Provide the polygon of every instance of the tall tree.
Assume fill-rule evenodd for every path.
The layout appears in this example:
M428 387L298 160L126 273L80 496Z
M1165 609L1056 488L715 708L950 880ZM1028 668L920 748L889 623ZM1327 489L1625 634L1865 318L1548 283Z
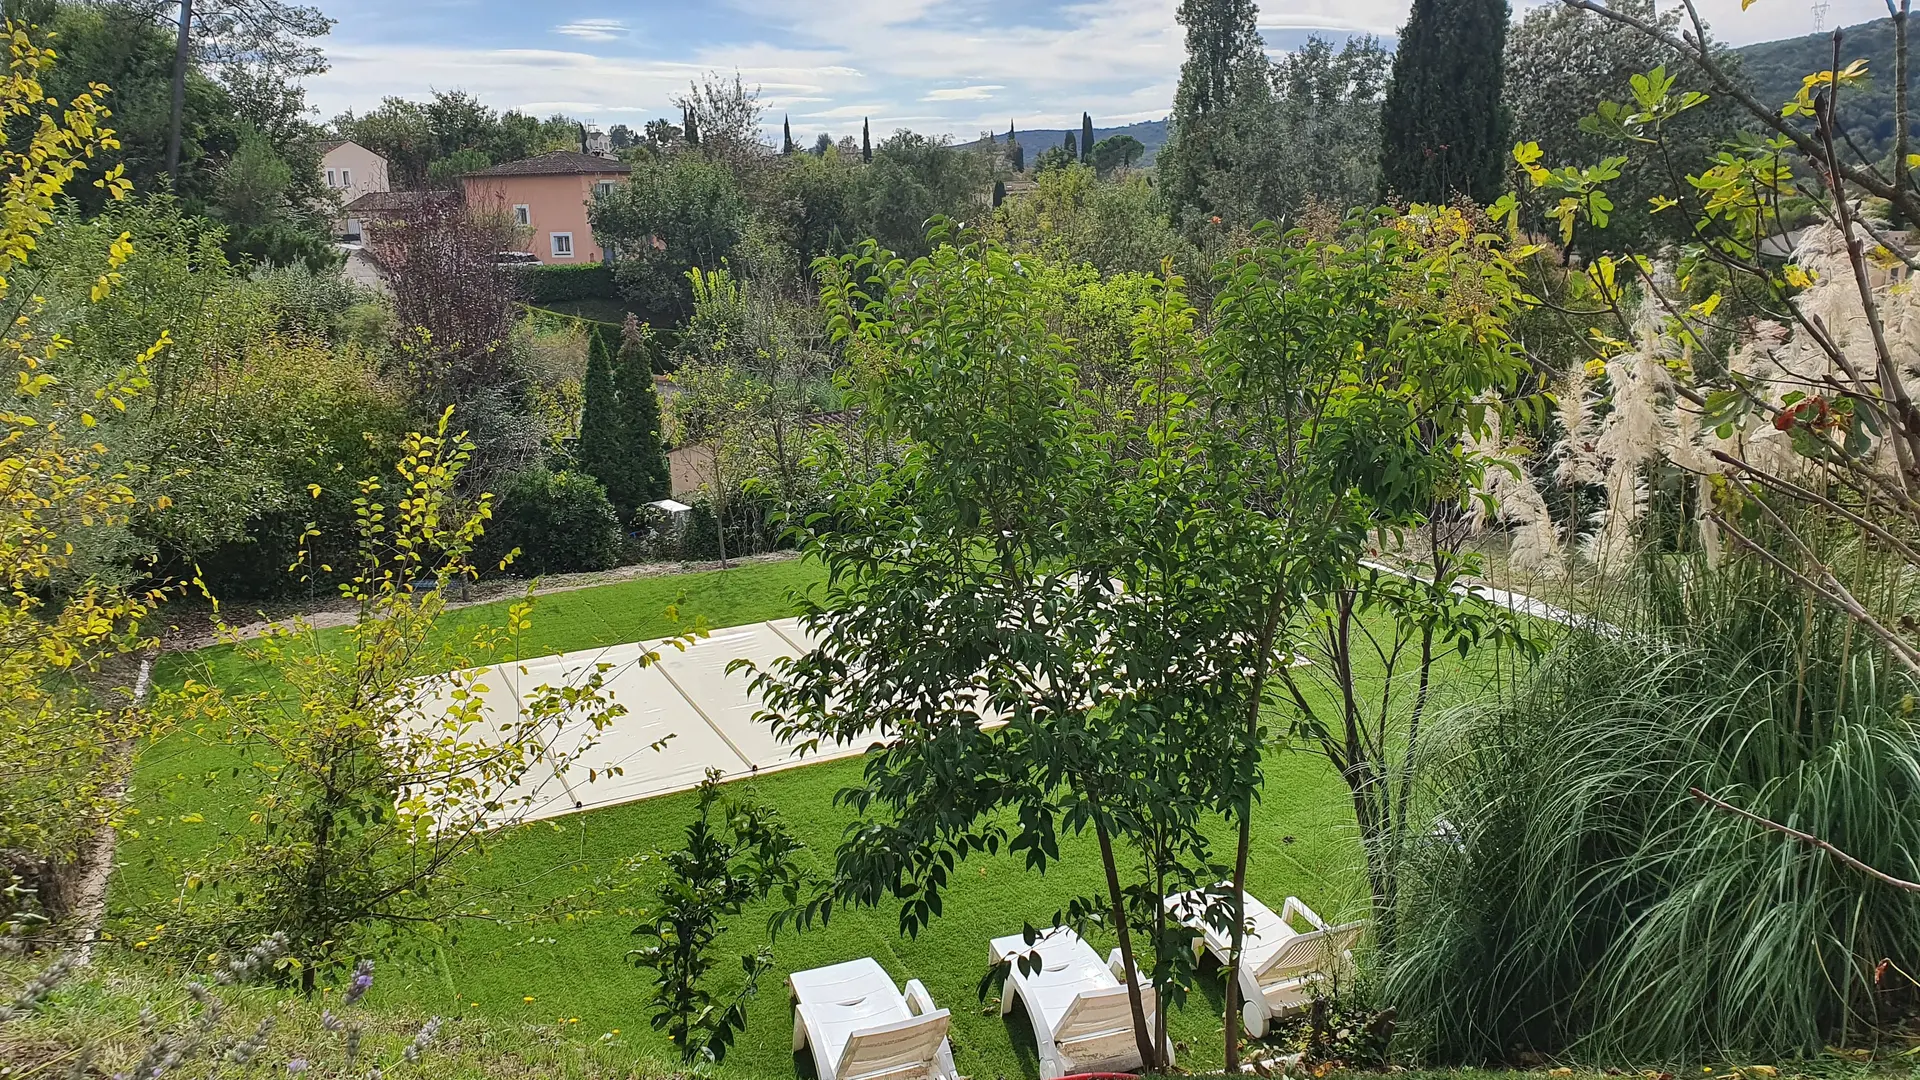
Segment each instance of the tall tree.
M1091 157L1095 142L1093 124L1089 114L1083 111L1080 142L1080 159L1082 163L1091 164Z
M652 353L647 340L647 329L629 312L622 329L621 344L613 374L621 415L623 448L630 475L632 506L622 509L633 509L671 494L669 466L662 445L660 407L652 376Z
M1076 135L1070 130L1065 133L1063 144L1064 149L1070 162L1077 159L1079 155L1076 143Z
M180 163L189 68L194 60L224 70L251 70L294 81L327 70L325 55L311 40L328 34L334 22L314 7L286 3L281 0L178 0L177 18L171 20L177 32L167 155L167 173L173 176ZM162 4L153 9L158 15L170 5Z
M872 148L870 136L870 126L867 119L863 118L861 150L863 163L872 163Z
M608 355L599 335L589 335L589 349L580 432L574 455L580 470L600 481L607 488L611 501L628 511L632 507L619 497L625 493L628 470L625 466L621 434L623 423L612 359Z
M790 123L790 117L783 115L783 144L782 151L783 155L791 155L795 152L796 148L792 135Z
M1505 156L1511 149L1509 113L1502 99L1507 31L1510 15L1507 0L1415 0L1408 22L1402 29L1382 112L1381 196L1416 202L1439 202L1461 194L1485 205L1502 194Z
M995 209L1001 206L1005 199L1006 193L1005 183L1001 180L995 180L992 196L992 204Z
M1252 0L1182 0L1176 17L1186 29L1187 56L1176 92L1170 140L1157 159L1162 188L1177 219L1210 212L1205 193L1210 178L1229 163L1225 143L1237 111L1264 106L1270 97L1269 66L1257 27L1257 10Z
M684 103L683 108L683 130L686 143L691 146L699 146L700 138L695 110L690 103Z

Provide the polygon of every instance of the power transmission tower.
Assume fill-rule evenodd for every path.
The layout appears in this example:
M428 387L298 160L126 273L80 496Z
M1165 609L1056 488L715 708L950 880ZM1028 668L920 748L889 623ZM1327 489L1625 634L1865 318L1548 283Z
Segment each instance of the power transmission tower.
M1813 32L1817 34L1824 31L1824 24L1830 8L1830 0L1816 0L1811 6L1813 17Z

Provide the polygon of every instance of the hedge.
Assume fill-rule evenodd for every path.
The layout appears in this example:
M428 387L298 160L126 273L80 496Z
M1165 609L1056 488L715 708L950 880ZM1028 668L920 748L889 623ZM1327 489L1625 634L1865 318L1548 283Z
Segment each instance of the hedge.
M521 289L529 303L538 304L587 299L612 299L618 296L610 263L601 262L575 265L527 265L518 269Z

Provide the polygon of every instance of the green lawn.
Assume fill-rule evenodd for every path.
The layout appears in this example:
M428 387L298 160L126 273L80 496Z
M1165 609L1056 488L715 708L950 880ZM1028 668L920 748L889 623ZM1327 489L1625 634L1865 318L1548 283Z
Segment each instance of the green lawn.
M469 872L470 881L521 910L611 881L625 890L598 898L587 913L537 926L465 924L431 961L384 966L373 998L397 1006L497 1020L553 1024L584 1042L618 1031L608 1042L642 1061L666 1062L664 1037L649 1030L644 1003L651 972L635 970L624 959L653 871L622 872L632 858L679 844L694 801L688 793L523 826L504 834ZM1072 897L1099 889L1098 862L1090 839L1066 844L1063 861L1042 878L1025 872L1013 858L980 859L964 867L939 919L915 940L897 933L897 908L839 913L827 928L781 936L773 945L778 967L750 1008L750 1027L721 1070L728 1076L785 1078L812 1068L790 1054L791 1021L781 980L790 971L872 954L899 980L917 976L954 1015L953 1044L960 1071L978 1078L1034 1076L1037 1066L1024 1017L1002 1018L976 995L990 937L1018 931L1024 920L1043 924ZM793 561L719 572L640 580L541 598L521 653L529 656L640 639L670 632L667 605L712 626L736 625L791 613L793 592L820 581L818 569ZM1322 759L1303 753L1271 753L1252 859L1251 890L1274 903L1297 894L1330 919L1364 910L1364 887L1345 789ZM245 764L232 748L182 731L143 756L133 785L142 823L125 841L113 895L117 911L172 894L175 878L167 862L216 841L220 824L246 812L220 778ZM824 871L851 814L833 805L834 791L858 781L860 763L853 761L810 766L751 781L755 795L779 808ZM1209 976L1200 995L1171 1017L1184 1068L1219 1067L1219 981ZM180 679L191 668L228 682L258 678L223 648L165 664L161 682ZM735 955L764 943L767 910L755 910L731 927L724 946ZM454 620L470 625L499 611L474 607ZM1230 852L1224 826L1217 841Z

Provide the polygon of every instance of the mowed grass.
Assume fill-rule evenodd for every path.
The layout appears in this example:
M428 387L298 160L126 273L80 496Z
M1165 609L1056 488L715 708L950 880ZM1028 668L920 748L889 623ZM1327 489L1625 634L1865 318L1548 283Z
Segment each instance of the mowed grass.
M642 1073L673 1068L666 1038L649 1028L646 1004L653 972L632 968L625 957L659 871L642 857L680 845L695 805L690 792L504 831L465 871L466 886L498 899L500 912L552 907L560 915L544 921L469 922L449 927L428 958L383 964L372 1000L411 1010L555 1026L561 1034L629 1052ZM965 863L947 895L944 915L913 939L898 933L898 905L836 913L828 925L768 940L769 901L732 923L721 942L722 984L738 983L737 955L771 944L776 964L749 1007L749 1027L720 1070L726 1076L778 1078L812 1074L811 1061L791 1054L791 1018L783 982L788 972L871 955L900 982L916 976L953 1015L952 1039L959 1071L978 1078L1035 1076L1038 1067L1029 1026L1018 1010L1005 1019L977 994L989 938L1048 922L1073 896L1095 894L1102 881L1093 841L1081 837L1064 843L1061 861L1039 876L1007 856ZM794 595L822 579L817 567L792 562L629 582L541 598L519 653L530 656L661 636L677 628L665 611L677 604L681 620L726 627L791 614ZM180 732L142 756L133 787L142 822L125 841L113 901L132 929L146 931L177 888L178 861L218 842L222 824L244 819L248 791L224 778L249 764L209 733ZM1364 914L1366 892L1346 788L1321 757L1279 748L1270 753L1254 833L1250 889L1276 905L1286 894L1299 896L1328 918ZM735 788L779 809L823 875L852 815L834 804L834 793L860 781L858 760L808 766L739 783ZM1195 996L1169 1019L1184 1069L1220 1066L1220 982L1209 973ZM223 682L271 685L226 649L214 649L164 665L162 683L194 673ZM469 628L502 613L493 605L463 610L448 621ZM1230 856L1231 834L1221 822L1215 838L1222 860ZM1113 940L1097 933L1093 943L1104 953Z

